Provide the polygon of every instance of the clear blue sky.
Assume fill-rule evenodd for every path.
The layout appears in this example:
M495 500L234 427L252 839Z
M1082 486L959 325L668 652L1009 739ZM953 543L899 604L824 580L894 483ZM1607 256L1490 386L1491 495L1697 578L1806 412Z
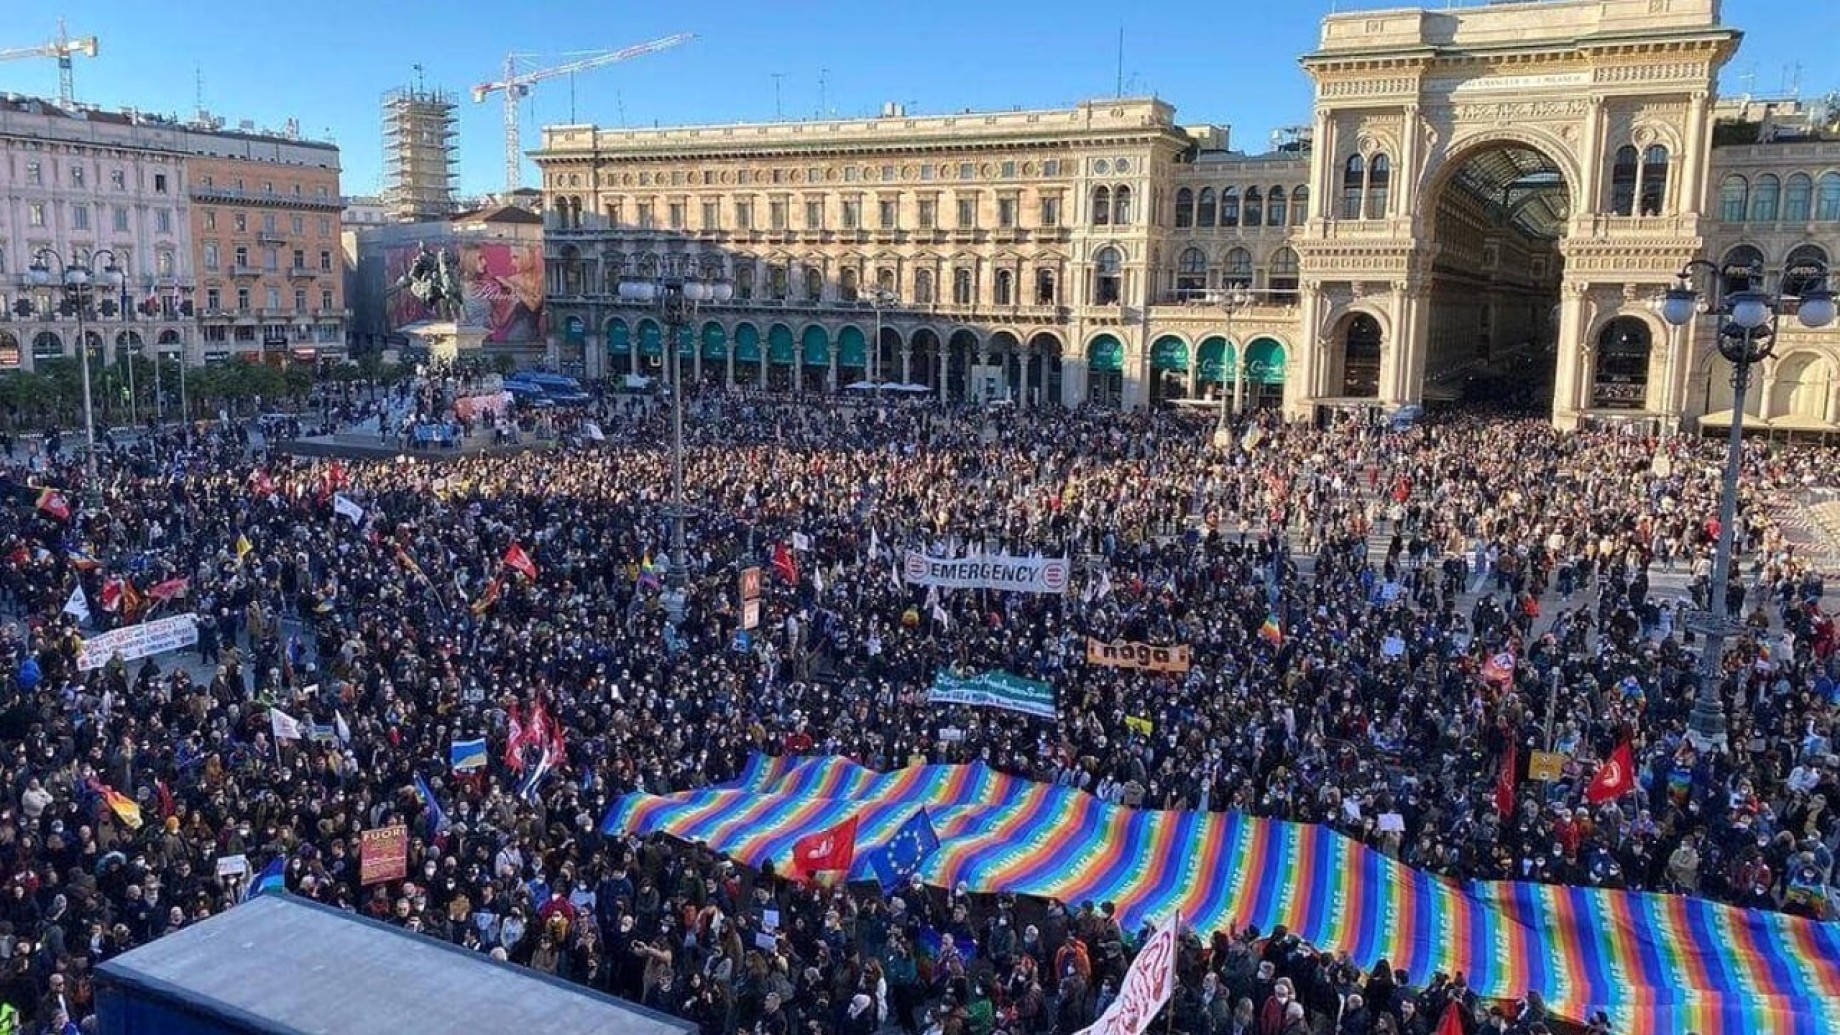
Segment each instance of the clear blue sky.
M1407 6L1380 0L1166 0L1140 5L1075 0L896 0L892 4L798 0L777 4L720 0L692 5L525 0L488 5L472 0L317 0L290 6L271 0L92 0L69 6L71 32L101 36L101 57L76 60L77 97L88 102L190 116L201 75L204 106L220 116L277 128L294 116L308 136L331 137L342 146L346 193L371 193L381 184L380 94L413 79L412 65L423 64L427 82L461 94L461 187L470 194L503 185L501 107L497 97L475 106L466 93L475 82L497 77L507 49L553 54L622 46L682 31L700 36L689 45L577 76L572 113L576 121L633 125L773 119L776 113L774 73L780 73L779 108L785 118L811 117L823 109L838 116L869 114L885 101L906 102L914 112L1056 106L1115 92L1121 10L1126 15L1123 71L1127 93L1155 93L1175 104L1182 121L1229 123L1237 147L1260 151L1273 129L1308 120L1310 91L1295 57L1314 45L1318 20L1327 11ZM1724 21L1746 32L1745 44L1725 75L1724 93L1744 92L1748 72L1758 93L1777 93L1799 61L1804 97L1840 89L1840 0L1724 0ZM40 43L55 34L58 4L17 4L0 31L0 49ZM525 106L525 149L537 144L537 126L571 119L571 85L563 78L539 86ZM39 59L0 64L0 89L55 97L56 63Z

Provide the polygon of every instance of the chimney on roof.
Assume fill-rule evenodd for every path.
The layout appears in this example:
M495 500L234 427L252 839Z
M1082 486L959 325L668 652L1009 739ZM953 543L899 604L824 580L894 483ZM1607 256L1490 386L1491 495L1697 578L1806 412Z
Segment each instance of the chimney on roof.
M899 102L890 101L883 104L881 111L881 118L901 118L906 116L905 105Z

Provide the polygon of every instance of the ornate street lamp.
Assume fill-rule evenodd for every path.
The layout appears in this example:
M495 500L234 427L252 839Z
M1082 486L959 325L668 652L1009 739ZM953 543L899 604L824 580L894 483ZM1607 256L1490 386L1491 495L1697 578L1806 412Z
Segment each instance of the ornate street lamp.
M1252 290L1239 286L1230 286L1214 299L1214 303L1225 315L1226 339L1221 358L1222 378L1218 386L1219 404L1214 440L1216 448L1226 448L1229 441L1229 392L1225 377L1226 349L1236 349L1234 375L1231 396L1234 413L1243 409L1243 386L1246 370L1244 350L1235 344L1233 338L1233 321L1235 316L1253 303Z
M727 302L732 296L732 284L718 278L688 279L677 275L646 279L623 279L618 286L618 297L624 301L655 306L667 330L671 365L672 429L672 455L671 551L666 573L665 611L668 620L674 627L682 622L687 612L688 567L685 526L687 507L684 496L682 363L677 344L684 329L694 324L698 307L703 302Z
M1791 310L1801 325L1810 328L1826 327L1836 316L1835 296L1828 285L1830 271L1824 262L1812 262L1784 271L1783 281L1774 294L1754 288L1763 280L1761 268L1745 269L1746 289L1721 295L1705 311L1719 319L1716 335L1717 350L1732 366L1733 401L1720 501L1719 529L1708 595L1709 610L1688 616L1686 627L1707 637L1699 661L1695 699L1688 725L1688 740L1700 751L1723 751L1727 745L1727 727L1722 688L1723 639L1740 633L1743 627L1725 615L1725 599L1730 580L1739 477L1742 464L1742 424L1753 365L1771 356L1782 317ZM1664 321L1681 328L1693 321L1702 299L1691 283L1696 270L1710 272L1715 278L1732 273L1704 259L1691 262L1677 274L1677 284L1667 291L1660 309Z
M107 291L119 294L125 278L111 249L99 249L89 254L87 263L65 263L61 255L50 247L37 249L25 276L26 282L33 287L48 288L56 284L62 287L66 302L75 314L82 381L86 443L84 500L86 510L93 513L101 509L101 487L97 468L95 431L88 342L85 327L85 316L93 301L98 278ZM62 270L61 277L53 277L53 263ZM106 259L99 273L93 268L98 261Z

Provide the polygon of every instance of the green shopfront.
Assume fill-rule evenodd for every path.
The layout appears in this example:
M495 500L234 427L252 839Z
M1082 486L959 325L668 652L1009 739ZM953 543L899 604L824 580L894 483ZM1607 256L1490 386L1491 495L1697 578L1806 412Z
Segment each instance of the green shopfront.
M1087 402L1094 405L1117 407L1123 404L1125 347L1114 334L1102 333L1090 339L1086 351L1088 380L1087 389Z

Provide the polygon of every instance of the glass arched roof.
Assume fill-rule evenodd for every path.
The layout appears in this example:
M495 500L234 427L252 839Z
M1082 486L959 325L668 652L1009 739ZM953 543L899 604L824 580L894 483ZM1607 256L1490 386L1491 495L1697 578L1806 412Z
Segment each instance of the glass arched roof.
M1570 193L1560 168L1544 154L1533 149L1508 145L1474 154L1457 169L1451 180L1451 186L1472 195L1502 224L1513 224L1524 233L1536 239L1557 239L1563 236L1565 225L1570 215Z

